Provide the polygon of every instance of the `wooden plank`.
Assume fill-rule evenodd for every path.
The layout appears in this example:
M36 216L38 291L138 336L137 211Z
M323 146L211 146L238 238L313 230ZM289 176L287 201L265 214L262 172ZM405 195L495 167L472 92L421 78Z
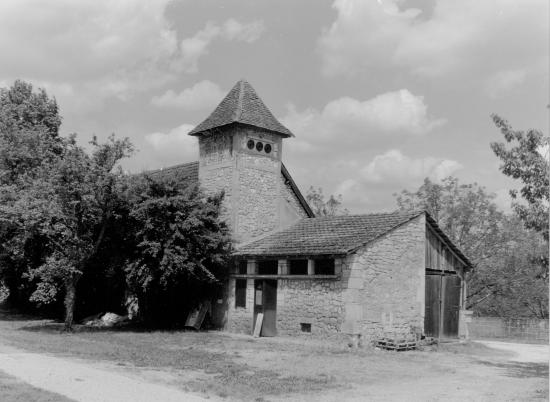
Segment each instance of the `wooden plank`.
M258 313L257 316L253 334L254 337L259 337L260 335L263 322L263 313Z
M208 310L208 302L203 302L194 310L190 312L187 318L185 325L187 327L191 327L199 330L201 326L206 314Z

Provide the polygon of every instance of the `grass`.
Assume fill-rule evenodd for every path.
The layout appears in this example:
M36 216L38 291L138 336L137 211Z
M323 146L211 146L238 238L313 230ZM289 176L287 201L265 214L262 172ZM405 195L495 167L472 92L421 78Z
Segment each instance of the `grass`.
M327 399L345 399L345 392L354 389L379 389L383 387L394 387L396 378L421 392L431 392L430 387L421 382L437 377L441 386L440 395L448 389L444 381L455 384L457 375L467 376L465 383L476 378L475 369L481 365L480 360L501 362L509 355L476 343L456 343L427 347L423 351L403 352L389 352L369 348L351 351L344 345L300 339L278 338L257 338L214 332L202 333L178 331L147 331L129 328L116 330L98 330L77 326L74 333L63 333L61 323L10 314L0 310L0 342L29 351L106 362L132 370L139 367L144 372L158 372L157 378L181 389L236 400L268 401L272 399L303 399L316 400L317 396L333 395ZM515 367L518 376L539 377L545 368L528 369ZM481 382L478 386L483 393L489 383ZM548 388L543 386L539 389L546 396Z
M37 402L71 402L72 400L58 394L53 393L36 388L30 385L18 380L14 377L8 376L0 370L0 398L2 402L26 402L30 401Z

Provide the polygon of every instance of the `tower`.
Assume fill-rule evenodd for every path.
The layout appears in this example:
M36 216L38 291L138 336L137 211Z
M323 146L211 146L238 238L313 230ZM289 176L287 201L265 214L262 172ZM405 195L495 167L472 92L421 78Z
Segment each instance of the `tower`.
M199 182L203 190L207 193L225 192L222 215L229 225L235 242L239 243L262 235L289 224L306 215L303 211L288 207L289 202L284 196L287 184L282 173L284 169L281 163L283 139L295 136L275 118L247 81L239 80L208 118L188 134L199 138Z

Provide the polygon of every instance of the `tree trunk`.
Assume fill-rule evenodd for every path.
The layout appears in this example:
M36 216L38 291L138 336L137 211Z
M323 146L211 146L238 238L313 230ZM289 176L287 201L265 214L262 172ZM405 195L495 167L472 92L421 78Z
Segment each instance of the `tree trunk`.
M78 277L74 274L65 281L65 289L66 291L64 303L65 307L65 331L72 331L72 327L74 315L75 302L76 298L76 286L78 281Z

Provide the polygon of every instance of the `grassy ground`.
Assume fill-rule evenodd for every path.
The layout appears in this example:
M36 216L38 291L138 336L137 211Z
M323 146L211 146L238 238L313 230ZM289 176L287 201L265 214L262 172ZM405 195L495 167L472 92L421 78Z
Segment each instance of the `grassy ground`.
M368 395L371 400L435 400L442 399L453 400L456 390L462 389L459 400L528 400L548 398L548 366L526 367L514 372L505 362L508 355L475 343L439 345L412 352L388 352L369 348L350 351L346 346L301 339L275 338L255 338L214 332L204 333L124 330L112 331L93 331L80 327L72 334L62 333L60 324L0 312L0 343L35 352L107 362L120 369L143 373L147 378L177 386L181 389L234 400L270 401L291 399L310 400L361 400Z
M31 401L36 402L71 402L72 400L57 394L52 393L39 389L33 387L12 377L7 375L0 371L0 400L3 402L27 402Z

